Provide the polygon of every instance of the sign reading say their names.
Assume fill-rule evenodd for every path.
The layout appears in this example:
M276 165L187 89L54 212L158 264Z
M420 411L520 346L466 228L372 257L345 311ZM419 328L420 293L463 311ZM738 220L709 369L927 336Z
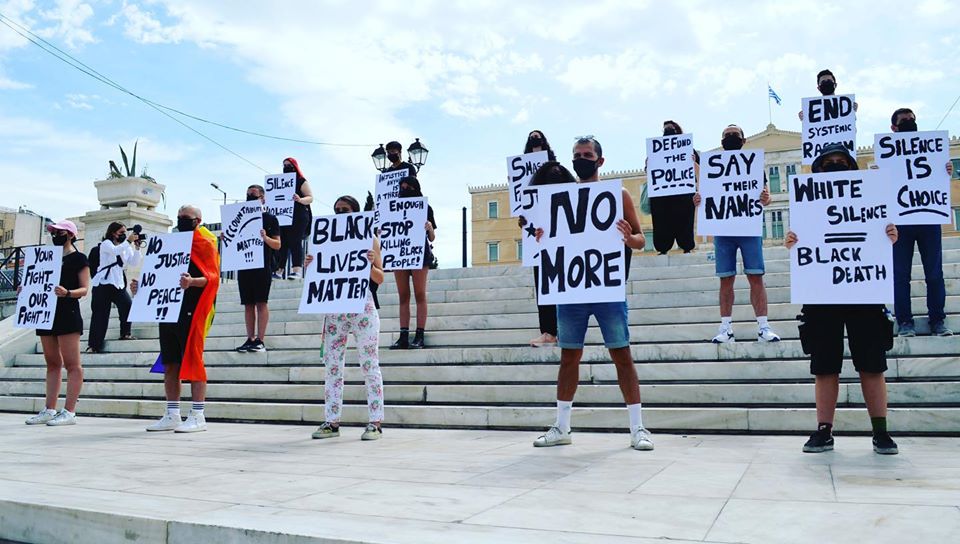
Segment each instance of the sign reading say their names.
M523 211L531 208L534 204L535 189L529 186L531 180L542 164L548 161L548 151L539 151L516 156L507 157L508 182L510 198L511 216L516 217L523 215Z
M298 312L302 314L319 313L362 313L365 308L370 279L371 264L368 255L374 244L374 212L365 212L324 216L315 219L311 235L310 254L314 256L313 262L306 269L304 285Z
M699 192L701 196L701 202L698 209L697 234L717 236L762 236L763 222L763 207L759 199L764 186L764 150L737 150L735 151L715 151L704 153L701 161L700 182Z
M617 228L617 222L623 218L622 180L612 180L585 183L549 185L538 187L539 202L538 209L544 232L540 242L540 268L538 290L538 304L545 305L624 301L626 296L625 281L626 275L623 237Z
M258 200L221 206L222 243L221 254L221 271L234 271L264 268L264 253L263 249L264 243L260 233L263 228L263 206Z
M15 327L45 330L52 329L58 297L54 294L54 289L60 282L63 254L63 248L59 246L32 246L24 249L24 266L20 292L17 298L17 302Z
M407 168L389 172L385 172L378 174L375 187L376 191L375 204L375 222L379 226L382 220L381 218L388 201L399 198L400 180L409 175Z
M864 170L801 175L790 180L790 228L797 236L798 242L791 250L791 304L881 304L893 301L893 245L886 235L886 226L892 222L889 212L890 180L876 170Z
M173 323L178 321L183 298L183 290L180 286L181 275L188 272L194 232L190 231L156 235L149 238L136 294L132 302L129 318L131 322Z
M268 212L276 216L280 226L289 226L293 224L294 208L294 195L296 191L296 172L290 172L265 176L264 184L265 190L265 200Z
M949 159L949 138L947 130L882 134L875 135L874 153L875 161L881 172L888 177L892 187L891 215L896 225L946 224L951 223L950 176L945 169Z
M692 134L681 134L668 136L651 138L646 139L648 197L651 198L681 194L693 194L696 190L695 161Z
M425 227L428 217L428 203L425 197L415 198L396 198L388 200L382 214L379 231L384 271L399 270L415 270L423 268L427 238Z
M855 155L856 129L855 95L832 95L806 98L802 98L802 165L811 165L822 149L827 145L834 143L841 143Z

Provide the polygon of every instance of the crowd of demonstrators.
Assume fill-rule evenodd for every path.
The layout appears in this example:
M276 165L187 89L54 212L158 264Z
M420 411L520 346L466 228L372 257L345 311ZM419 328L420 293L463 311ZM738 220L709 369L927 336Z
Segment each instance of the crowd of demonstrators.
M237 271L237 279L240 301L243 306L247 338L245 342L237 348L237 352L266 352L264 341L269 320L269 308L268 304L271 287L273 254L282 247L280 227L276 216L264 210L262 217L262 228L259 234L263 242L264 264L262 268ZM265 192L263 186L254 184L247 187L246 200L264 202Z
M304 248L303 244L308 232L312 218L310 206L314 198L310 185L304 176L296 159L289 157L283 160L283 173L296 173L296 184L293 198L294 202L293 221L291 225L280 227L281 237L281 245L278 252L278 256L273 279L283 279L289 259L290 273L286 275L287 279L294 280L302 278L302 268L304 256Z
M120 322L120 340L132 340L132 326L128 319L131 306L131 297L127 290L127 279L123 268L138 266L142 260L140 234L132 230L128 233L126 226L119 222L113 222L108 227L105 235L91 259L99 267L92 273L91 321L88 339L87 353L99 353L103 351L112 306L117 305Z
M689 253L695 248L694 223L696 209L689 194L657 197L649 199L650 212L653 229L653 245L658 254L665 255L673 248L674 243L685 253ZM683 134L682 128L676 121L668 120L663 123L663 136L667 136ZM699 176L699 154L694 150L695 175Z
M426 241L422 268L417 270L394 270L394 274L399 300L399 311L400 331L398 340L389 349L422 349L425 345L425 329L428 312L427 282L430 264L433 260L432 243L435 239L435 231L437 227L432 207L428 205L427 214L427 221L424 226ZM399 198L410 198L423 197L419 181L416 177L408 176L401 179L399 185ZM410 309L411 292L410 283L411 277L413 281L413 294L417 305L415 334L413 339L409 339L409 330L411 314Z

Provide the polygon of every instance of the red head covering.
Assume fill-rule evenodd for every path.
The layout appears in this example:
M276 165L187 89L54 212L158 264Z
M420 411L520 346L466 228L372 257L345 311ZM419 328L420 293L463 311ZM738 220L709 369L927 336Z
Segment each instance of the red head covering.
M288 157L283 160L290 162L293 166L297 174L299 180L306 180L305 176L303 176L302 172L296 159L291 157Z

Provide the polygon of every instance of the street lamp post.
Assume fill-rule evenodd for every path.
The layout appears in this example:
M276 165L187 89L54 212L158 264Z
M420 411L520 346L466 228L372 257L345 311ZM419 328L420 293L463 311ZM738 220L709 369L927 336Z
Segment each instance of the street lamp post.
M415 138L415 141L407 148L408 156L408 162L414 166L417 171L425 164L429 150L420 142L419 138ZM371 158L376 169L384 173L389 166L387 163L387 154L383 144L381 144L371 153Z
M215 189L223 194L223 204L226 205L227 203L227 196L226 192L221 189L216 183L211 183L210 185Z

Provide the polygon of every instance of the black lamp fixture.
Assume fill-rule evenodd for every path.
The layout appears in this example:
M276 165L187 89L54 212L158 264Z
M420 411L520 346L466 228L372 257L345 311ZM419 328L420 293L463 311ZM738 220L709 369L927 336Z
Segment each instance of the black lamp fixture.
M371 155L372 160L376 169L382 172L386 169L386 152L382 143L374 151Z
M429 150L416 138L414 143L409 146L407 150L408 154L408 161L415 166L417 172L425 164Z

